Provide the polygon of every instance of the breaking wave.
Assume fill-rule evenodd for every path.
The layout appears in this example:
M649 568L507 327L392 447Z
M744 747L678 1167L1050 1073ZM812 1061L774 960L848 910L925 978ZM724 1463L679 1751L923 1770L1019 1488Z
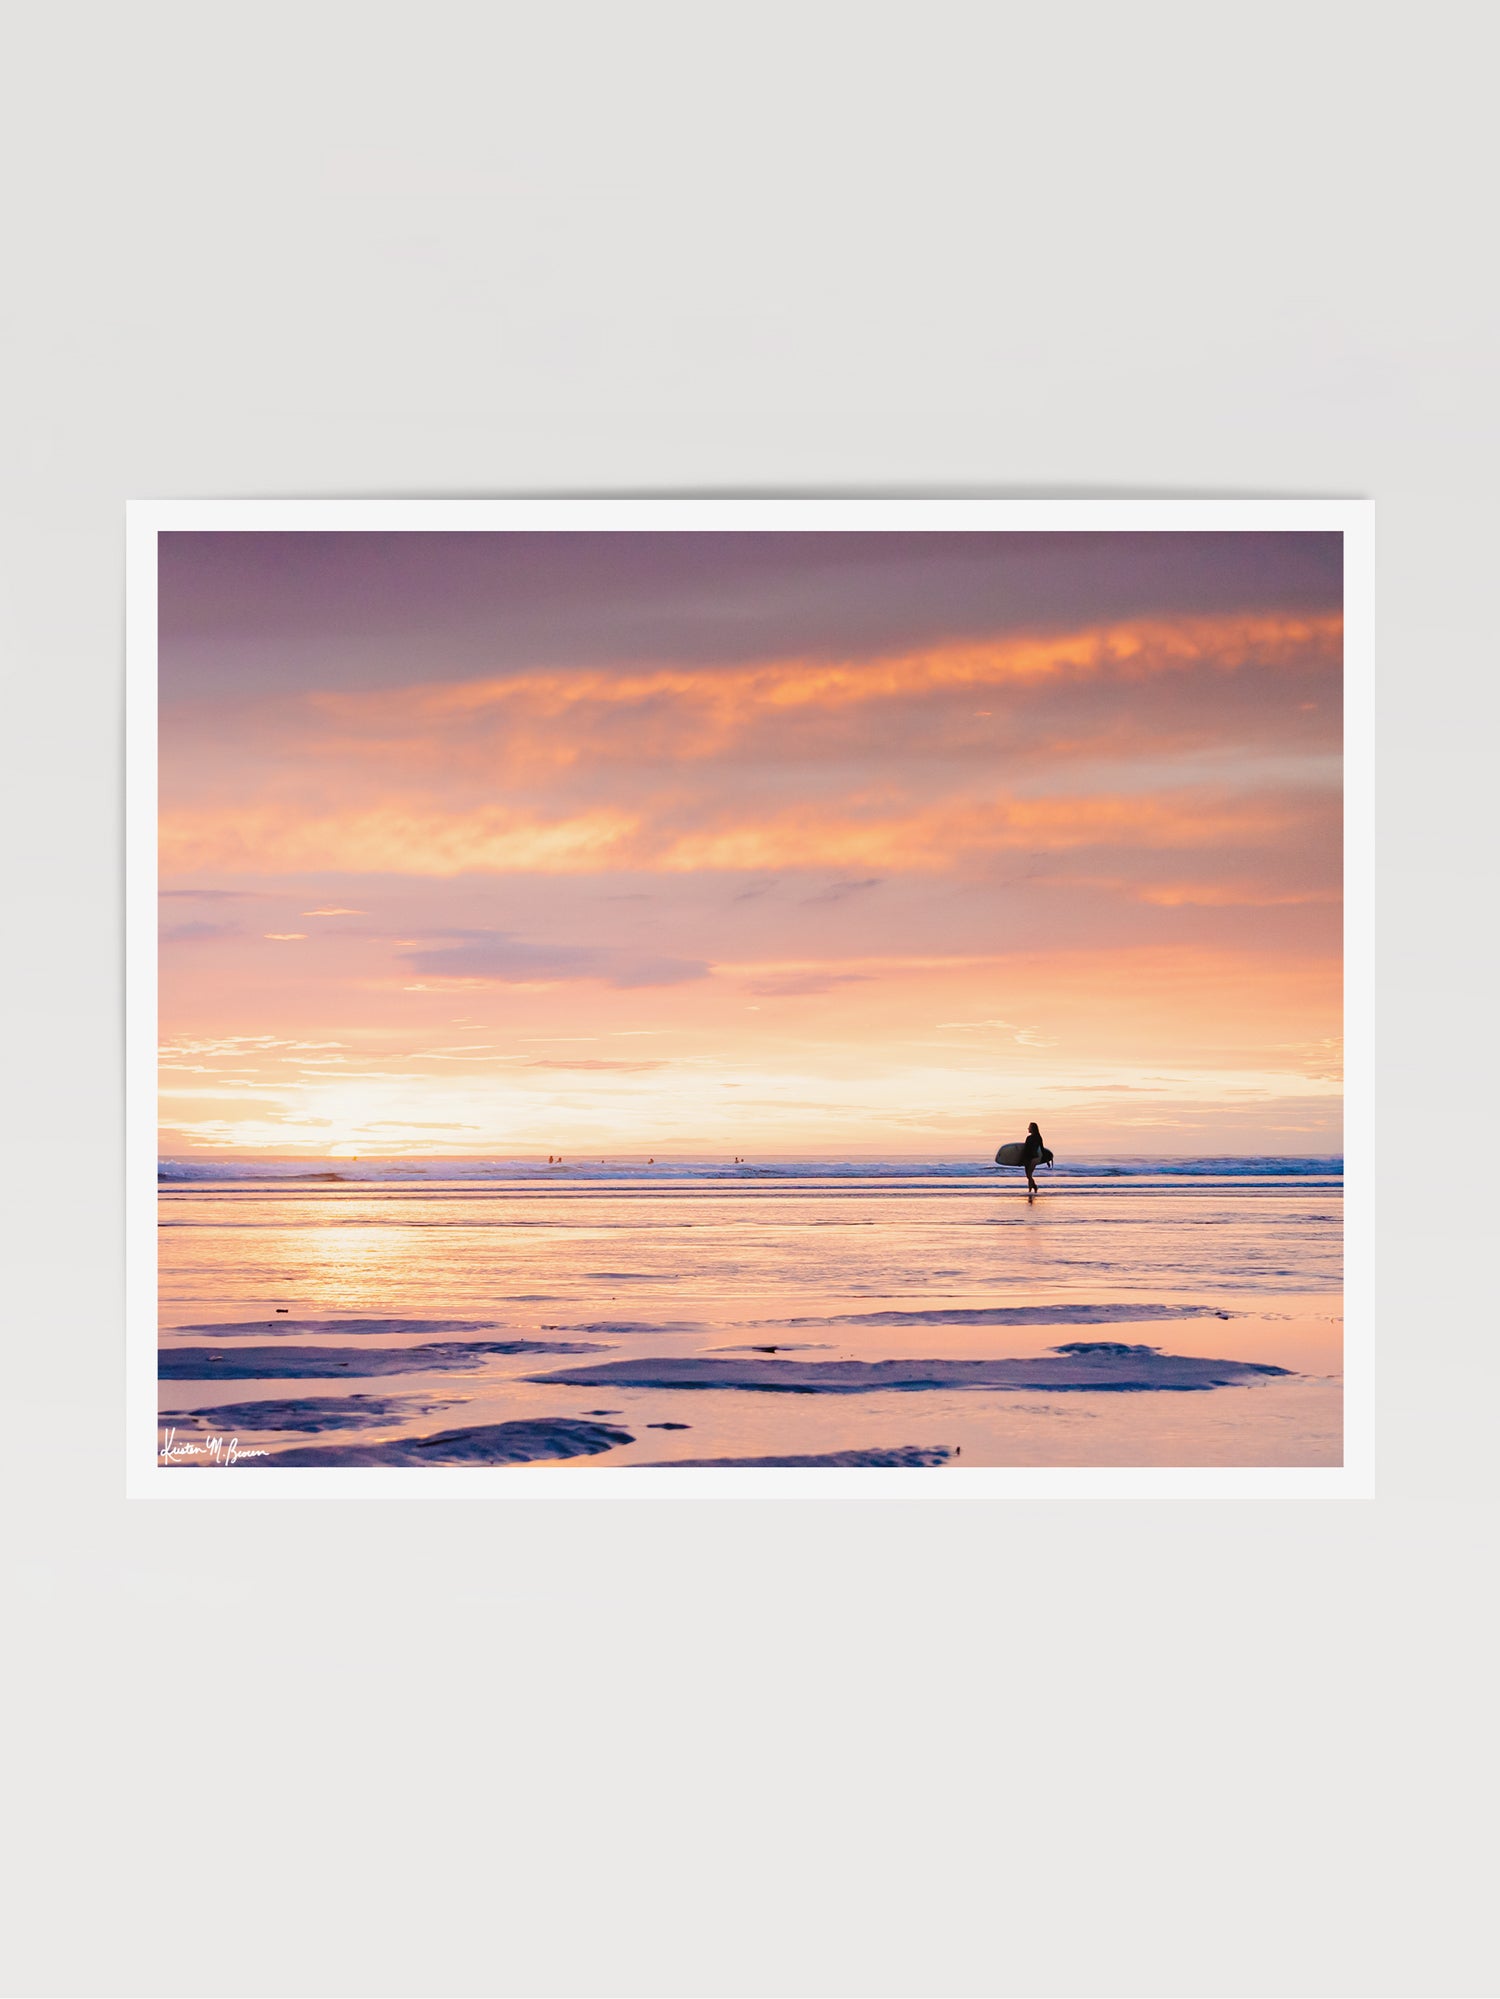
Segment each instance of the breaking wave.
M780 1161L750 1164L687 1160L652 1162L609 1160L550 1163L519 1159L233 1159L159 1160L158 1177L161 1184L216 1183L338 1184L443 1183L565 1184L594 1182L637 1183L728 1183L832 1181L991 1180L999 1176L1013 1178L1018 1169L999 1169L989 1159ZM1072 1179L1167 1178L1337 1178L1343 1174L1343 1157L1278 1155L1186 1158L1119 1157L1089 1161L1059 1161L1044 1177Z

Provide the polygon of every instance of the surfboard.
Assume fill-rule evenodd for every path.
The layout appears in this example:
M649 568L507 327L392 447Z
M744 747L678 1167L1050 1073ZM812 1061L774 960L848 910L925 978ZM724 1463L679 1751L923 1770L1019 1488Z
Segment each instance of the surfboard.
M1019 1167L1024 1165L1024 1142L1013 1142L1001 1146L995 1156L996 1164ZM1036 1164L1053 1164L1053 1153L1045 1147L1037 1156Z

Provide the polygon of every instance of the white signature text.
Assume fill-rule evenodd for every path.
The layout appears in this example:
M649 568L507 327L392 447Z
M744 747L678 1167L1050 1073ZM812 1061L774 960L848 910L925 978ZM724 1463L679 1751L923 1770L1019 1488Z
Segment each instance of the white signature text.
M210 1436L203 1442L188 1442L179 1440L175 1428L167 1428L158 1454L161 1462L170 1463L194 1456L203 1456L216 1464L229 1465L243 1459L263 1457L269 1454L264 1450L240 1448L237 1437Z

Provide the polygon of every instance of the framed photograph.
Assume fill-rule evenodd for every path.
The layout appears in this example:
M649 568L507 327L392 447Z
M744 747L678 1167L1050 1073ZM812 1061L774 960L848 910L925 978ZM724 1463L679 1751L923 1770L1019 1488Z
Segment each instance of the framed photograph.
M1358 1496L1372 1491L1372 521L1361 502L540 501L138 504L129 515L128 1491L161 1497L1137 1494Z

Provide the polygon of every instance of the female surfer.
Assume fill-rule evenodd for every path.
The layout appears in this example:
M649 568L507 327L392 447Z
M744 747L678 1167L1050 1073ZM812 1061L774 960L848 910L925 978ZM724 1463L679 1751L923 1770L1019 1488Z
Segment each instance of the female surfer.
M1034 1194L1038 1191L1034 1176L1035 1165L1042 1152L1046 1149L1037 1124L1033 1121L1029 1125L1027 1135L1023 1145L1023 1163L1026 1174L1029 1193Z

